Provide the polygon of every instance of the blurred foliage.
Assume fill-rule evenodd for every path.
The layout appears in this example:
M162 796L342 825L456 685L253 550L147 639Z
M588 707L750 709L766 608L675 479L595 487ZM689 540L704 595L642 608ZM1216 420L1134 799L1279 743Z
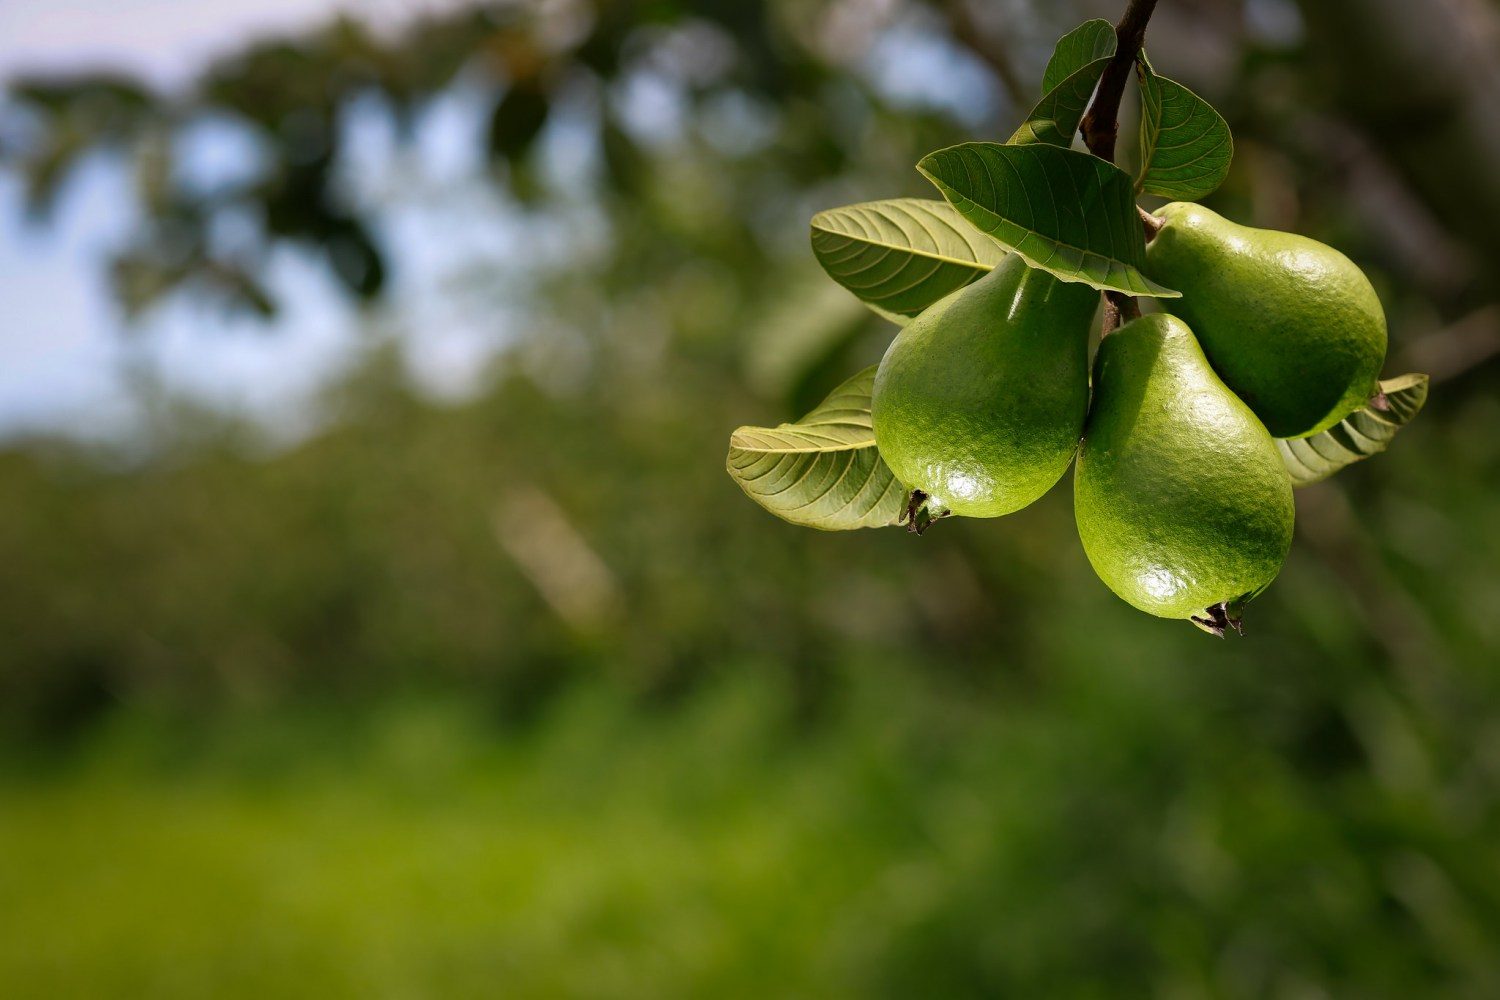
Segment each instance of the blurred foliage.
M1298 553L1234 644L1134 613L1099 586L1078 551L1066 489L1002 523L943 523L918 542L897 531L808 536L755 509L716 468L722 428L700 417L744 407L731 382L709 385L667 361L662 382L692 388L668 397L585 395L560 404L518 378L467 409L433 410L388 389L346 403L347 426L273 460L247 458L233 441L201 444L172 461L112 472L65 453L11 454L0 468L4 729L13 739L0 805L5 978L49 991L193 993L231 977L243 992L297 992L283 974L338 992L482 991L499 982L526 994L736 993L1117 995L1127 993L1490 996L1500 941L1500 589L1500 461L1493 394L1435 406L1389 454L1303 492ZM523 547L545 518L515 518L517 485L541 491L608 572L613 600L549 604L550 580L576 578L568 546ZM460 702L434 718L380 706L437 697ZM361 736L363 722L393 710L394 735Z
M891 193L927 195L911 162L950 140L1008 134L1030 102L1001 93L1011 69L1035 77L1052 39L1085 11L1013 3L998 22L966 3L654 3L515 5L427 18L390 37L348 23L225 58L182 95L108 78L21 82L11 93L0 145L43 209L81 156L114 147L140 178L141 230L114 270L127 307L202 290L269 314L263 256L282 240L314 245L359 301L402 265L349 174L343 116L365 94L414 129L436 95L470 86L488 100L494 179L524 211L572 226L582 200L605 218L603 245L549 267L527 291L528 321L477 400L440 408L412 393L392 346L381 341L324 403L327 431L271 454L253 426L166 403L153 437L119 449L34 439L0 451L0 976L8 995L280 993L595 995L1495 996L1500 976L1500 438L1495 366L1484 352L1494 293L1464 235L1380 157L1384 137L1342 121L1300 36L1273 44L1249 31L1238 3L1167 4L1152 29L1153 60L1225 109L1239 144L1217 207L1246 222L1301 230L1344 247L1371 271L1391 316L1396 369L1434 372L1433 400L1386 454L1299 493L1299 540L1283 577L1251 610L1247 640L1227 643L1134 613L1096 582L1077 545L1067 488L1002 521L941 523L919 541L892 530L829 535L788 528L745 501L722 467L728 429L793 417L881 352L891 330L813 272L804 223L814 210ZM974 114L879 87L882 32L926 39L953 71L986 67ZM200 190L170 166L180 129L229 117L267 154L243 185ZM626 93L649 77L685 98L680 129L662 138L632 118ZM584 122L591 138L582 192L549 163L548 138ZM257 219L257 240L219 242L220 218ZM1217 77L1184 66L1201 48Z
M884 653L858 659L839 675L839 708L813 733L789 724L784 685L742 660L675 712L641 712L595 684L573 689L524 732L498 744L475 706L417 701L355 723L312 714L229 727L212 738L163 737L159 721L118 726L93 743L66 783L0 780L0 900L0 952L8 996L106 995L661 996L1490 996L1500 984L1494 958L1499 817L1485 799L1495 768L1433 744L1407 701L1362 669L1193 662L1194 656L1099 655L1094 638L1056 642L1040 685L1009 672L992 699L920 675Z
M18 138L0 148L0 161L24 171L32 212L46 214L72 168L96 150L124 151L133 162L144 216L140 234L114 259L114 289L132 314L185 287L270 316L276 303L262 275L265 252L277 240L316 247L343 286L362 300L380 294L391 248L381 246L372 229L372 207L352 200L340 171L351 107L374 100L407 132L435 98L457 84L492 107L485 139L500 182L517 198L533 204L554 196L537 163L537 146L549 121L569 115L586 120L601 169L598 193L632 218L670 187L645 136L625 120L630 88L650 79L678 88L698 134L672 154L712 155L716 165L746 179L745 195L762 199L846 171L869 139L857 123L877 114L886 146L930 143L953 134L920 115L893 115L875 91L849 75L837 76L817 45L817 16L797 3L621 2L502 3L421 17L392 37L345 19L304 38L265 41L215 65L186 93L157 93L139 83L106 75L18 80L10 89L7 130ZM199 188L180 169L182 139L206 121L239 129L257 152L257 168L231 183ZM721 228L717 238L756 242L744 228L754 214L748 201L735 216L702 219ZM255 218L256 240L222 238L223 221ZM774 116L775 149L754 142L754 118ZM723 147L748 142L743 155L726 155Z

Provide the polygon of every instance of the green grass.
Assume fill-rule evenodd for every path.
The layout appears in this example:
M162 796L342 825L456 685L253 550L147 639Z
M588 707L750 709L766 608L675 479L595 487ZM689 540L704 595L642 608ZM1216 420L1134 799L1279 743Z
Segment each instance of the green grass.
M792 759L776 747L788 735L766 693L742 686L645 725L599 692L573 701L536 736L498 743L453 707L406 708L348 732L347 742L312 737L307 720L223 736L196 763L168 762L119 733L65 773L6 786L0 832L0 975L9 996L513 995L611 996L782 993L789 977L813 992L846 976L838 938L858 942L858 897L879 891L892 846L890 833L851 824L851 790L837 791L851 764L826 746Z
M1303 765L1283 739L1288 720L1235 701L1235 677L1210 678L1188 662L1082 665L984 697L871 665L838 688L831 717L809 730L792 721L788 692L753 666L674 708L642 708L598 685L584 688L525 730L501 736L474 712L450 703L406 703L364 720L283 716L242 720L209 736L168 736L159 719L119 723L66 766L28 775L13 762L0 787L0 974L5 997L154 997L1114 996L1496 995L1498 853L1483 795L1455 816L1454 788L1391 785L1356 761L1337 769L1325 745Z

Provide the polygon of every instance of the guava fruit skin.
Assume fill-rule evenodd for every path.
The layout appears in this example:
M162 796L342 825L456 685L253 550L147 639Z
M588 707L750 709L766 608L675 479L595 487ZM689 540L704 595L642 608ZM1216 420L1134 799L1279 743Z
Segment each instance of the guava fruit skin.
M1180 298L1161 300L1163 308L1187 322L1219 376L1252 409L1275 438L1298 438L1324 431L1364 404L1376 393L1387 346L1385 315L1376 293L1359 267L1336 249L1296 234L1240 226L1197 204L1177 202L1156 212L1163 225L1147 246L1147 272L1152 278L1182 293Z
M928 495L929 510L972 517L995 517L1021 509L1047 492L1067 470L1082 430L1088 406L1088 336L1100 294L1089 286L1061 281L1010 254L989 274L929 307L907 325L890 345L878 369L872 395L872 422L880 454L900 482Z
M1218 379L1186 323L1167 314L1150 314L1128 323L1102 340L1094 365L1094 399L1074 473L1075 516L1084 551L1099 577L1115 594L1142 611L1166 618L1192 618L1221 603L1235 604L1258 594L1277 576L1292 542L1294 511L1291 482L1272 438L1250 409Z

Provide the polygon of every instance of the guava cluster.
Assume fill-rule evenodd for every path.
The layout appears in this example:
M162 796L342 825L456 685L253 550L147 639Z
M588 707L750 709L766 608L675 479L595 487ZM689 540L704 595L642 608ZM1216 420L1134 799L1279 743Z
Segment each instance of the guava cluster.
M899 481L912 490L908 515L916 524L947 515L994 518L1024 508L1047 492L1073 464L1076 527L1090 563L1109 589L1138 609L1162 617L1187 619L1216 635L1239 625L1240 608L1274 581L1291 546L1294 518L1291 480L1274 440L1320 434L1367 403L1377 392L1388 339L1383 309L1367 278L1353 262L1333 248L1299 235L1240 226L1194 203L1173 203L1157 212L1159 227L1147 246L1146 273L1181 297L1157 299L1162 309L1131 320L1103 337L1090 369L1088 344L1100 294L1087 284L1062 280L1012 252L995 270L929 307L910 322L890 345L875 376L871 413L879 453Z

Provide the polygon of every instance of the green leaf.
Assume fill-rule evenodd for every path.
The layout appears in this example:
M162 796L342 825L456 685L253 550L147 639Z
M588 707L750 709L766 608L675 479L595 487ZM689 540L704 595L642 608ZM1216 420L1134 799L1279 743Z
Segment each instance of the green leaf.
M1044 71L1042 89L1044 94L1056 89L1062 82L1087 65L1101 59L1107 59L1115 54L1117 42L1115 29L1108 21L1101 19L1090 19L1063 36L1056 44L1052 55Z
M1096 19L1086 22L1067 34L1058 42L1044 75L1042 97L1008 141L1012 144L1044 143L1061 146L1070 146L1100 77L1116 49L1115 31L1108 22Z
M1004 251L975 230L946 202L910 198L864 203L821 212L812 219L812 245L816 257L829 276L883 316L900 323L991 270L1004 256Z
M1205 197L1218 188L1227 175L1233 155L1233 140L1228 124L1210 104L1179 83L1154 73L1144 59L1136 65L1141 84L1142 108L1140 127L1140 173L1135 186L1139 192L1180 200L1197 200Z
M825 530L844 530L895 524L904 513L907 492L878 455L870 415L870 399L877 366L871 366L839 386L813 411L796 422L772 428L741 427L732 434L726 468L748 496L776 516L793 523Z
M931 153L917 165L963 218L1035 267L1047 270L1061 279L1134 295L1175 298L1179 293L1155 283L1141 272L1146 247L1129 177L1116 166L1086 153L1044 144L1012 146L994 143L966 143Z
M1325 479L1346 466L1384 451L1397 432L1412 420L1422 408L1428 396L1429 378L1424 374L1408 374L1379 382L1383 403L1380 396L1330 429L1307 438L1295 439L1278 439L1276 443L1295 486L1301 487Z
M1066 147L1071 145L1073 136L1078 129L1099 79L1110 60L1105 58L1084 66L1046 94L1030 112L1024 122L1008 140L1009 144L1022 145L1032 143L1043 143Z

